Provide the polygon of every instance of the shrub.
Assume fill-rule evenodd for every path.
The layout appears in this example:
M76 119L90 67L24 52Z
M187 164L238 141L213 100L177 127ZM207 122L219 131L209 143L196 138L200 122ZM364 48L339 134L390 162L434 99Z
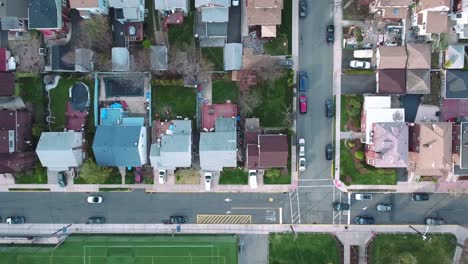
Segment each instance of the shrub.
M354 148L355 147L355 143L351 141L347 141L347 144L348 148Z
M145 39L142 43L143 47L147 49L149 49L151 46L151 41L149 39Z
M356 151L355 154L355 158L359 160L363 160L364 159L364 155L363 151Z

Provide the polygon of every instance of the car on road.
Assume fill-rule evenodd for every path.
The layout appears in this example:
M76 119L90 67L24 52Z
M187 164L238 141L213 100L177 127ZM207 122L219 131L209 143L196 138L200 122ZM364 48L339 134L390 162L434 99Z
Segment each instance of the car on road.
M303 138L299 138L298 142L299 148L299 157L304 157L305 155L305 139Z
M306 72L302 71L300 71L298 75L299 81L298 80L299 86L299 91L304 92L306 92L308 88L308 76Z
M285 57L285 58L277 60L276 61L276 65L279 67L283 68L287 68L289 69L293 67L293 63L294 63L292 58L288 57Z
M325 111L326 117L333 117L334 115L334 105L332 100L330 99L329 99L325 101Z
M64 187L67 185L66 173L65 171L62 171L58 172L58 185L63 188Z
M427 225L444 225L445 223L443 219L439 217L426 217L424 223Z
M7 223L5 224L24 224L25 222L25 218L22 216L9 216L11 217L7 217L5 222Z
M354 223L360 225L365 225L374 224L375 222L374 218L370 216L366 216L364 215L362 216L356 216L354 220Z
M305 95L300 95L299 100L300 98L300 113L303 114L307 113L307 96Z
M429 200L429 194L427 193L415 193L411 194L411 199L414 201L425 201Z
M89 217L88 222L87 220L87 224L103 224L105 223L105 219L104 217L92 216L94 217Z
M159 175L158 180L159 184L164 184L166 181L167 176L166 175L166 170L159 170Z
M93 196L89 196L87 199L87 202L93 204L99 204L103 202L103 198L101 196L91 195Z
M326 40L328 44L333 44L334 42L334 25L328 25L326 28Z
M349 203L339 202L334 202L333 205L334 210L339 211L345 211L350 209L350 205Z
M325 154L326 160L332 160L333 158L333 148L332 143L331 145L330 143L326 145L325 150Z
M240 5L239 4L240 0L232 0L232 6L236 7Z
M361 69L370 69L371 67L371 66L370 62L364 61L355 60L351 60L350 63L350 68Z
M372 194L364 193L356 193L355 195L355 199L358 200L372 200Z
M249 178L248 179L249 185L251 189L257 189L258 185L257 184L257 171L255 170L249 170L248 173Z
M305 171L306 169L306 159L302 157L302 158L299 159L299 171Z
M210 171L210 173L205 173L204 175L205 189L206 191L210 191L211 189L211 185L213 177L213 175Z
M390 204L385 203L381 203L379 204L378 204L376 208L378 212L390 212L392 209L392 205Z
M170 220L169 218L170 223L175 224L182 224L187 223L188 220L186 216L170 216Z
M307 16L307 7L306 2L305 0L301 0L299 3L299 11L300 17L304 17L303 18Z

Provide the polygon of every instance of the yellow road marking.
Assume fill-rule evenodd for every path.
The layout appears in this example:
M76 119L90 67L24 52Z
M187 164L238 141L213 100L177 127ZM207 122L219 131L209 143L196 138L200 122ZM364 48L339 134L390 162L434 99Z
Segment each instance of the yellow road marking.
M251 215L197 215L197 224L251 224Z

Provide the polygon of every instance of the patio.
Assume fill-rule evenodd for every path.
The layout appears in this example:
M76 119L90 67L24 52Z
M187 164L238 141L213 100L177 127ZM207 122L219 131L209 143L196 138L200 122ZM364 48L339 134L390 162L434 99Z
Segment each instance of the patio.
M205 132L211 131L215 129L215 120L219 117L224 117L228 118L237 116L237 104L226 103L224 104L207 104L203 105L202 114L202 127Z

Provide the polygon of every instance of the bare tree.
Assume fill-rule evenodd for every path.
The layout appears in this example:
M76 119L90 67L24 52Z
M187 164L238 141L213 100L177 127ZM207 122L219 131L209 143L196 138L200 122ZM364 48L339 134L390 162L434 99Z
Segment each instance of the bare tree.
M261 99L258 93L252 92L242 92L240 95L239 101L239 105L241 116L245 117L253 113L255 109L255 108L259 106L261 102Z
M289 129L290 129L293 127L294 121L294 117L292 105L288 105L290 106L284 106L283 109L282 113L283 119L282 121L284 126Z
M112 46L112 39L111 26L109 20L107 16L93 16L91 19L85 20L82 23L80 33L81 46L91 49L98 53L109 52Z

